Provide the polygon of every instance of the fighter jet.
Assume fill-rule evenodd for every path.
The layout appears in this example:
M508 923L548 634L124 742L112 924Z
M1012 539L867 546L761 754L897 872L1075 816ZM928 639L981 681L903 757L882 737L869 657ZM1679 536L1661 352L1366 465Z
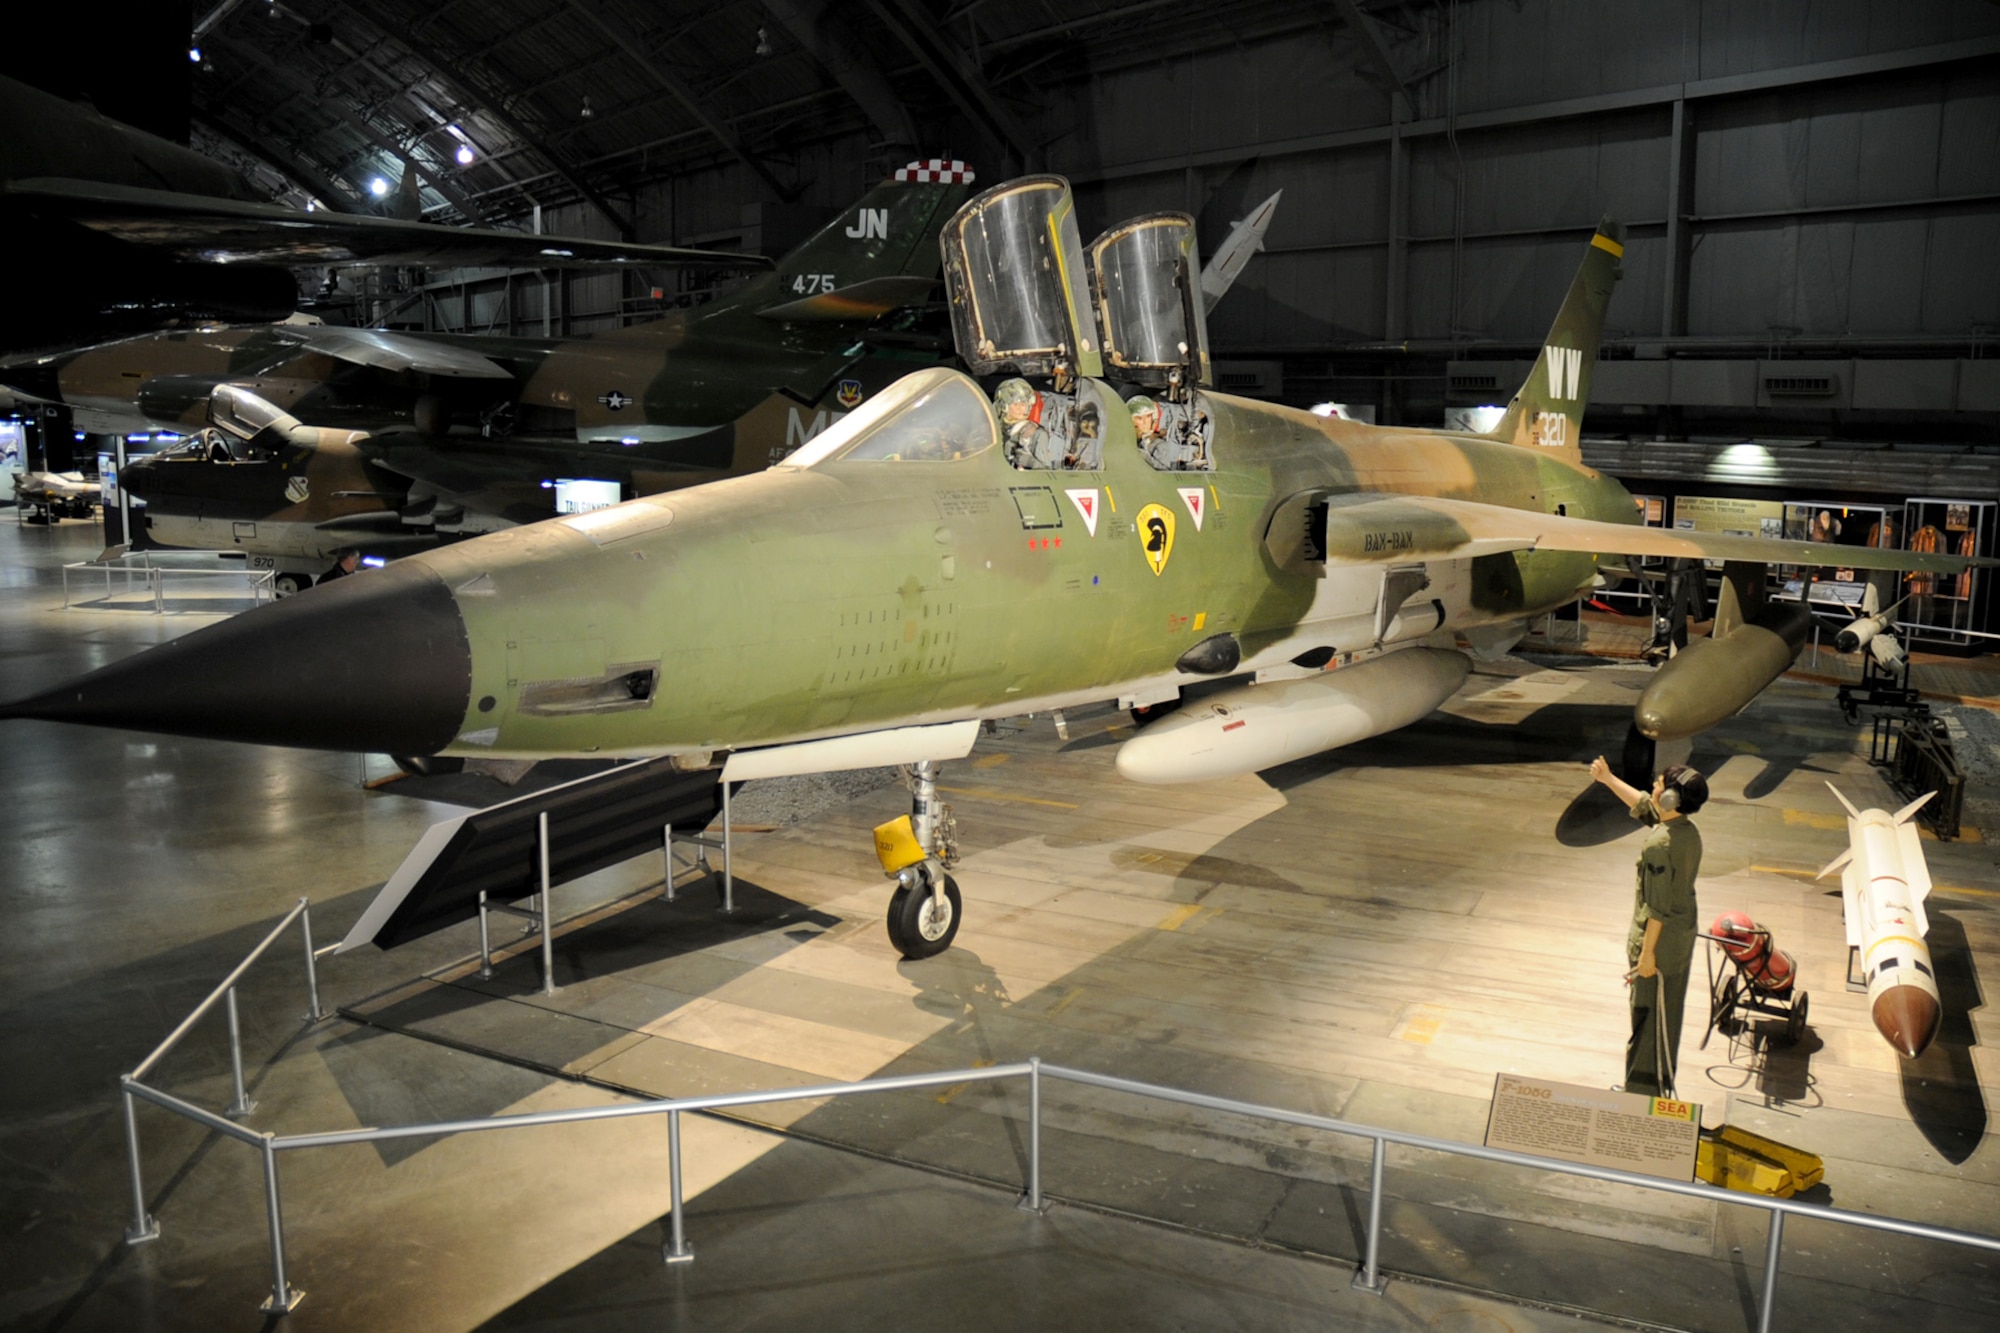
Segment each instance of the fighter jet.
M947 948L962 918L935 764L968 753L981 720L1107 702L1164 705L1198 682L1217 688L1125 741L1117 766L1128 780L1169 783L1242 774L1396 728L1428 713L1460 688L1472 655L1505 652L1533 618L1575 599L1634 556L1704 557L1729 562L1717 632L1661 670L1639 706L1639 723L1663 736L1689 733L1746 705L1786 663L1793 621L1763 595L1765 563L1832 564L1834 547L1644 528L1628 491L1582 464L1577 432L1623 247L1615 223L1597 229L1529 378L1490 433L1370 426L1212 391L1190 217L1161 213L1110 228L1084 254L1066 182L1048 175L1009 182L967 203L941 239L955 342L970 373L937 365L908 375L767 471L467 540L261 608L0 709L6 715L329 749L517 758L672 755L683 768L722 762L723 780L896 762L916 766L915 861L900 868L888 933L910 958ZM1838 560L1866 567L1957 570L1964 558L1838 547Z
M299 299L292 268L346 265L506 265L529 268L697 263L763 268L760 257L476 228L445 227L400 219L295 209L272 204L225 164L14 80L0 77L0 240L17 265L8 318L0 328L0 354L47 350L214 319L273 320L291 314Z

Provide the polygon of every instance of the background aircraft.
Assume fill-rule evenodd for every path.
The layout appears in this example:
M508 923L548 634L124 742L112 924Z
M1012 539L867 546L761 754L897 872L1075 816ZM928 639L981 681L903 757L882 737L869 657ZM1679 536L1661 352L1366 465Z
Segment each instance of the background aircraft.
M1582 464L1576 438L1623 245L1613 224L1596 232L1529 378L1490 434L1369 426L1208 391L1191 218L1156 215L1106 231L1086 268L1065 181L1033 176L983 193L946 225L943 242L957 348L974 375L1033 379L1036 413L1002 423L987 388L967 373L936 366L905 377L769 471L462 541L240 616L1 709L0 714L330 749L511 758L671 755L690 768L724 757L723 780L891 763L916 765L915 862L901 865L888 919L891 939L912 958L947 948L961 919L934 767L969 752L980 720L1095 703L1163 704L1198 682L1219 687L1124 742L1117 768L1137 782L1175 782L1242 774L1407 725L1454 694L1475 655L1507 652L1532 619L1585 593L1633 556L1704 557L1729 562L1715 634L1659 671L1634 716L1647 735L1685 735L1746 705L1786 665L1799 611L1763 598L1765 563L1831 564L1831 546L1643 528L1630 493ZM1858 567L1958 570L1963 558L1837 547L1839 560Z
M12 79L0 77L0 241L17 261L8 319L0 327L0 355L74 346L121 335L215 320L281 320L296 308L300 293L291 269L337 265L501 265L532 268L699 263L763 268L761 257L484 229L436 226L413 220L294 209L271 204L231 168L198 153Z
M547 518L556 512L558 478L608 482L613 501L765 467L931 354L874 347L861 335L884 314L930 299L938 277L937 233L973 178L963 164L910 163L839 215L765 274L719 300L595 337L552 339L411 334L301 322L148 335L0 369L0 380L29 395L69 404L87 429L216 427L192 445L128 462L120 482L146 504L150 539L166 545L246 552L275 569L290 592L346 545L391 556L451 537Z

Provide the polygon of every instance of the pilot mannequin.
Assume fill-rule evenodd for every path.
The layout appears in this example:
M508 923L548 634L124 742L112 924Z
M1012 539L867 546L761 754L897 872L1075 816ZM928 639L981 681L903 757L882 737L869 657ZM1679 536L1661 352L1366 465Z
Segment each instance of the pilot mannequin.
M1026 379L1014 378L1002 382L995 393L995 403L1005 432L1008 461L1015 467L1025 469L1052 469L1062 466L1066 445L1052 418L1058 415L1049 397L1039 392Z

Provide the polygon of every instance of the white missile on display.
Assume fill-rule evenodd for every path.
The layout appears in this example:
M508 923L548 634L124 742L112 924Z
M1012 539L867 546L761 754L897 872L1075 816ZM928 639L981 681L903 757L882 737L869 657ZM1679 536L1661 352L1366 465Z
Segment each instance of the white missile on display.
M1849 848L1820 871L1820 877L1842 868L1842 900L1848 946L1860 960L1874 1025L1887 1041L1907 1059L1920 1055L1935 1037L1941 1022L1941 1004L1927 941L1928 923L1923 904L1932 884L1912 816L1936 794L1929 793L1892 814L1876 808L1860 810L1828 783L1848 813Z
M1904 602L1900 600L1891 606L1876 613L1864 614L1839 630L1835 642L1836 649L1843 653L1856 653L1866 649L1880 665L1892 669L1899 667L1905 658L1902 647L1892 630L1895 613Z
M1264 248L1264 239L1282 195L1281 189L1255 208L1247 217L1233 224L1230 232L1215 252L1201 267L1200 283L1204 304L1204 312L1211 312L1233 284L1253 255Z
M1152 784L1198 781L1246 774L1362 740L1411 724L1433 711L1461 687L1470 669L1470 659L1459 651L1420 647L1399 650L1353 665L1304 677L1235 687L1196 700L1125 742L1116 758L1117 769L1126 779Z

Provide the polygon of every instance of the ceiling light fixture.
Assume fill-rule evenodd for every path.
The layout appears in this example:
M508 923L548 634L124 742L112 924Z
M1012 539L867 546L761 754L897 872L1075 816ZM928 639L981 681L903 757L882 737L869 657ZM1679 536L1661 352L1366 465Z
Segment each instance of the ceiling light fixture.
M199 46L191 46L188 53L191 63L199 64L202 59L202 54Z
M589 94L586 93L583 97L579 113L579 118L587 120L594 116L594 112Z
M759 57L767 57L773 54L774 49L768 37L767 29L761 26L757 29L757 42L753 53Z
M471 145L461 143L456 150L455 157L457 162L461 165L469 165L475 160L475 153Z
M386 194L388 190L388 183L384 178L377 176L370 180L368 188L373 195L380 197Z

